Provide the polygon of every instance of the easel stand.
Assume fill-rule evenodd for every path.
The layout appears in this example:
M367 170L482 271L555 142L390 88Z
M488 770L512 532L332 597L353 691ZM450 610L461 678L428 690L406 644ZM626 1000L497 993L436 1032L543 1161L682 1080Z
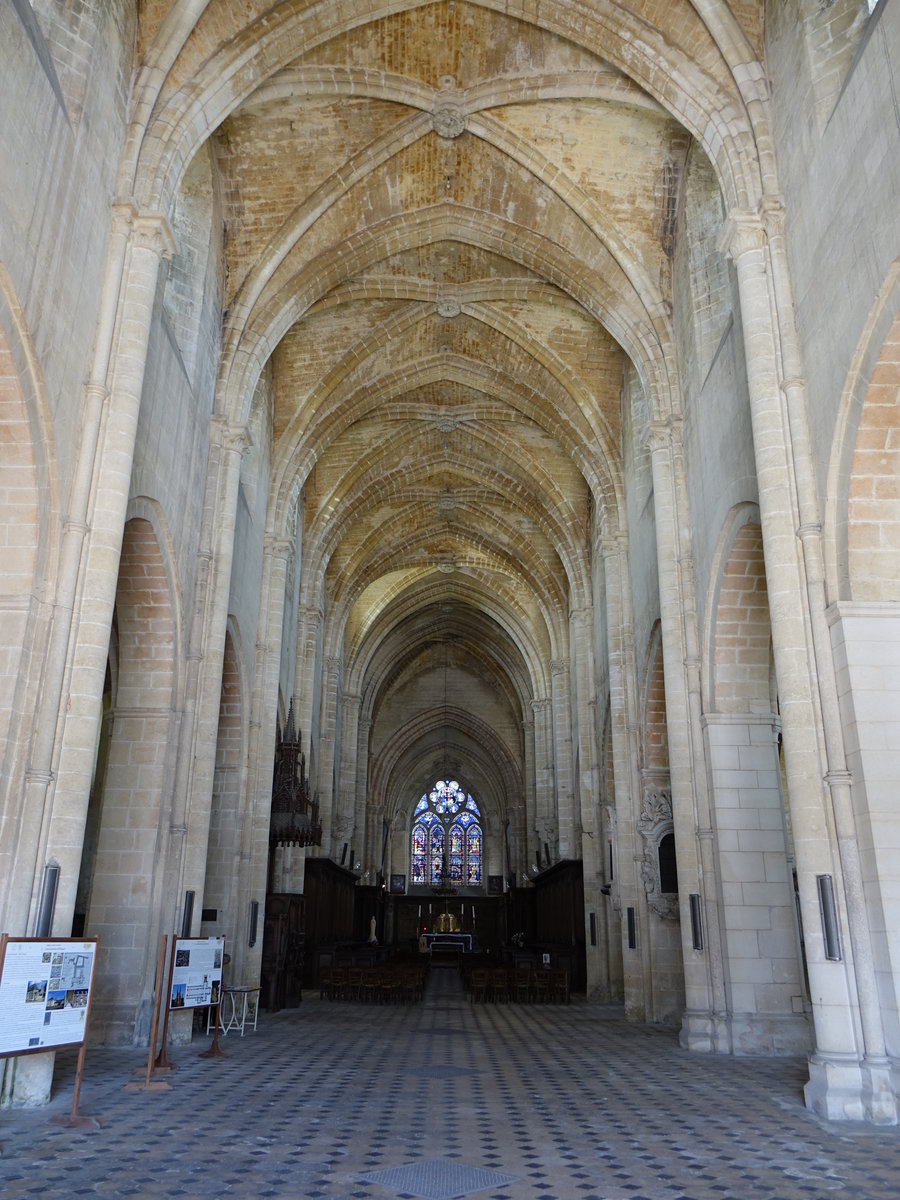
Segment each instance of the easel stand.
M173 948L170 963L167 988L165 993L166 1003L161 1047L154 1064L154 1070L158 1072L163 1071L170 1071L175 1069L175 1065L168 1060L166 1053L169 1015L169 999L171 995L173 975L174 975L176 938L173 938Z
M228 1058L221 1050L218 1043L220 1020L221 996L222 990L220 986L219 997L215 1007L215 1017L213 1041L210 1048L198 1055L202 1058Z
M158 1026L159 1012L162 999L161 985L165 966L165 960L167 944L167 935L162 935L160 953L156 978L156 991L145 1079L142 1083L132 1082L124 1085L123 1091L166 1091L171 1090L171 1085L163 1080L151 1080L151 1074L154 1068L154 1056Z
M31 1054L45 1054L78 1046L78 1054L72 1108L68 1115L49 1118L52 1124L96 1132L101 1127L93 1117L78 1116L78 1106L82 1084L99 943L96 938L11 937L4 933L0 938L0 1059L16 1058ZM50 984L55 967L57 977Z
M78 1115L77 1111L83 1074L86 1049L86 1043L82 1042L79 1051L76 1070L76 1075L72 1106L69 1116L55 1116L50 1119L51 1124L72 1128L94 1131L99 1131L100 1127L99 1123L92 1117Z

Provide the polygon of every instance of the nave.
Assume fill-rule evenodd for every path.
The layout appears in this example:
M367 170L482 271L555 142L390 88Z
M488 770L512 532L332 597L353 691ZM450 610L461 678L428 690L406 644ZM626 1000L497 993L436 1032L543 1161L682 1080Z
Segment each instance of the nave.
M570 1004L470 1003L453 968L431 970L422 1003L413 1004L334 1003L308 990L299 1008L261 1017L257 1032L219 1039L226 1059L200 1060L204 1039L172 1049L171 1092L122 1092L145 1053L138 1048L101 1048L88 1052L79 1112L97 1119L100 1132L86 1133L48 1123L71 1108L75 1055L60 1054L50 1109L5 1111L0 1126L0 1198L151 1197L394 1200L480 1197L484 1200L823 1200L895 1200L900 1161L899 1131L845 1125L838 1133L803 1107L805 1060L798 1058L727 1059L686 1053L672 1030L626 1023L620 1009L574 1001Z

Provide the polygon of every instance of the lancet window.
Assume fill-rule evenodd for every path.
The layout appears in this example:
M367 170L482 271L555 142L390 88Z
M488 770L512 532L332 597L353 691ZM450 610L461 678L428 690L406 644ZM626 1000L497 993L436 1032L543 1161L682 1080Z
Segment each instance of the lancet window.
M483 834L479 809L472 796L465 792L457 781L437 780L430 792L422 796L414 811L410 846L411 884L419 884L481 887L483 881Z

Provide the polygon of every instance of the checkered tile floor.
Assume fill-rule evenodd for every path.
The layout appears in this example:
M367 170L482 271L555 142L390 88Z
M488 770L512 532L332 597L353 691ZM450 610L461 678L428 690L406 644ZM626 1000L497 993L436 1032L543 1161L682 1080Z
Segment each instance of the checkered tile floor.
M61 1052L50 1109L0 1111L0 1200L185 1196L195 1200L268 1197L283 1200L598 1200L893 1200L900 1198L900 1130L825 1124L802 1107L803 1061L730 1059L686 1054L671 1031L626 1025L618 1011L575 1002L568 1006L469 1005L451 969L432 971L425 1002L417 1006L364 1006L324 1001L310 991L299 1009L260 1017L258 1032L221 1039L225 1059L201 1059L208 1038L169 1052L176 1065L170 1092L123 1092L147 1057L140 1049L88 1050L79 1111L99 1121L99 1132L86 1132L50 1124L50 1117L71 1110L75 1058Z

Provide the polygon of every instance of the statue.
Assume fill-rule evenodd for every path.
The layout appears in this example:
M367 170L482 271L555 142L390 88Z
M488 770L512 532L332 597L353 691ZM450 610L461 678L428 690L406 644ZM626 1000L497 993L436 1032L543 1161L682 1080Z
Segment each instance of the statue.
M370 930L368 940L368 944L377 945L376 926L376 917L373 915L370 920Z

